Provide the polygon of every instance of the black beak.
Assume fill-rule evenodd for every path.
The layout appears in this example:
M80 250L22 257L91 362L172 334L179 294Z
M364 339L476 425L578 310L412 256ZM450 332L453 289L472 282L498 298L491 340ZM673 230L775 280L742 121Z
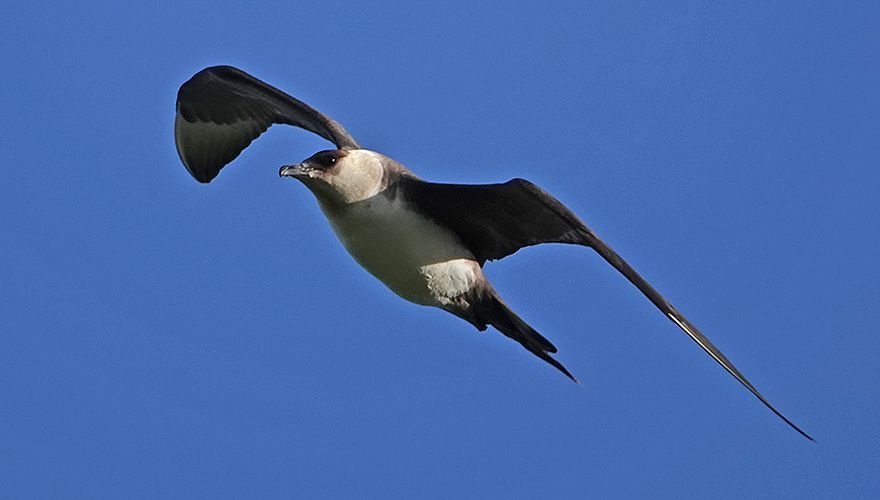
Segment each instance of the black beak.
M280 168L279 172L279 176L282 177L288 176L289 177L296 177L305 174L305 169L302 164L297 164L293 165L285 165Z

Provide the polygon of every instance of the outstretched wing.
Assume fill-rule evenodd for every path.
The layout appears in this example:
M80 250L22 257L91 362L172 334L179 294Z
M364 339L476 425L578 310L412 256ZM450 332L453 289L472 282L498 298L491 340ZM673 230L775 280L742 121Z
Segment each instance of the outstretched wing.
M338 149L356 149L360 146L340 124L306 104L236 68L228 66L216 66L203 69L180 87L177 99L175 126L175 141L180 158L190 173L200 182L210 182L224 166L233 160L255 139L273 124L288 124L308 130L334 143Z
M523 179L515 179L502 184L478 185L462 185L431 183L405 177L400 181L409 200L436 221L456 233L482 264L487 260L500 259L515 252L521 248L542 243L568 243L591 247L633 284L662 312L766 406L790 426L808 439L813 439L777 410L704 335L642 277L618 254L606 244L573 213L559 201L535 185Z
M503 184L467 185L432 183L406 177L399 181L404 184L403 192L409 195L409 201L440 223L452 229L472 252L482 266L485 261L500 259L528 246L550 242L590 245L589 239L592 233L583 222L560 202L533 184L523 179L514 179Z

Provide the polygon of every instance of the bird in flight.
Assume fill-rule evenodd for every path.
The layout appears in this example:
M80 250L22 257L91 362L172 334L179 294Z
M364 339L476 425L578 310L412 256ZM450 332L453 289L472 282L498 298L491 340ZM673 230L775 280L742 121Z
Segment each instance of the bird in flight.
M397 295L413 303L441 308L467 321L483 332L490 325L576 382L575 378L553 355L558 349L517 315L505 303L481 270L486 262L503 258L522 248L543 243L568 243L592 248L646 296L666 316L785 423L812 441L810 436L777 410L696 327L560 201L525 179L514 179L504 183L479 185L434 183L422 180L396 160L362 147L339 123L292 96L230 65L203 69L180 87L176 103L175 142L181 161L196 180L207 183L273 124L289 124L312 132L333 143L337 147L316 153L300 163L281 167L280 176L297 179L311 191L338 238L355 260Z

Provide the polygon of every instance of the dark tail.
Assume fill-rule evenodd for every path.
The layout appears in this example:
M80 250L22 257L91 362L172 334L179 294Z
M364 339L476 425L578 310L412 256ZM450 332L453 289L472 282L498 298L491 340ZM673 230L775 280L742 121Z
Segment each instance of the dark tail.
M491 325L506 336L518 342L529 351L553 366L575 382L579 383L577 379L558 361L551 357L550 353L556 353L557 349L552 343L536 331L507 307L494 290L489 290L477 304L473 304L474 311L480 323ZM485 329L485 327L475 323L478 328Z

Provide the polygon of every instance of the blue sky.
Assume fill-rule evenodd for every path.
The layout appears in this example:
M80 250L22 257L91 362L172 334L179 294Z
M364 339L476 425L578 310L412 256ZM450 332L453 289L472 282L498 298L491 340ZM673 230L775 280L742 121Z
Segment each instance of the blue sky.
M875 1L822 6L811 2L663 3L422 3L226 2L213 5L182 2L149 5L5 3L2 10L0 262L0 497L291 497L295 496L496 497L863 497L880 495L880 334L880 231L880 121L879 10ZM210 185L196 184L178 161L171 136L177 87L196 71L212 64L234 64L302 99L342 122L362 144L396 158L428 180L485 183L527 177L568 204L711 338L772 402L819 441L811 444L774 417L596 255L582 248L544 245L487 266L487 273L512 307L559 347L559 358L585 385L577 386L496 332L480 333L452 315L405 303L360 269L338 244L305 187L277 176L278 165L302 160L328 143L292 127L273 127Z

